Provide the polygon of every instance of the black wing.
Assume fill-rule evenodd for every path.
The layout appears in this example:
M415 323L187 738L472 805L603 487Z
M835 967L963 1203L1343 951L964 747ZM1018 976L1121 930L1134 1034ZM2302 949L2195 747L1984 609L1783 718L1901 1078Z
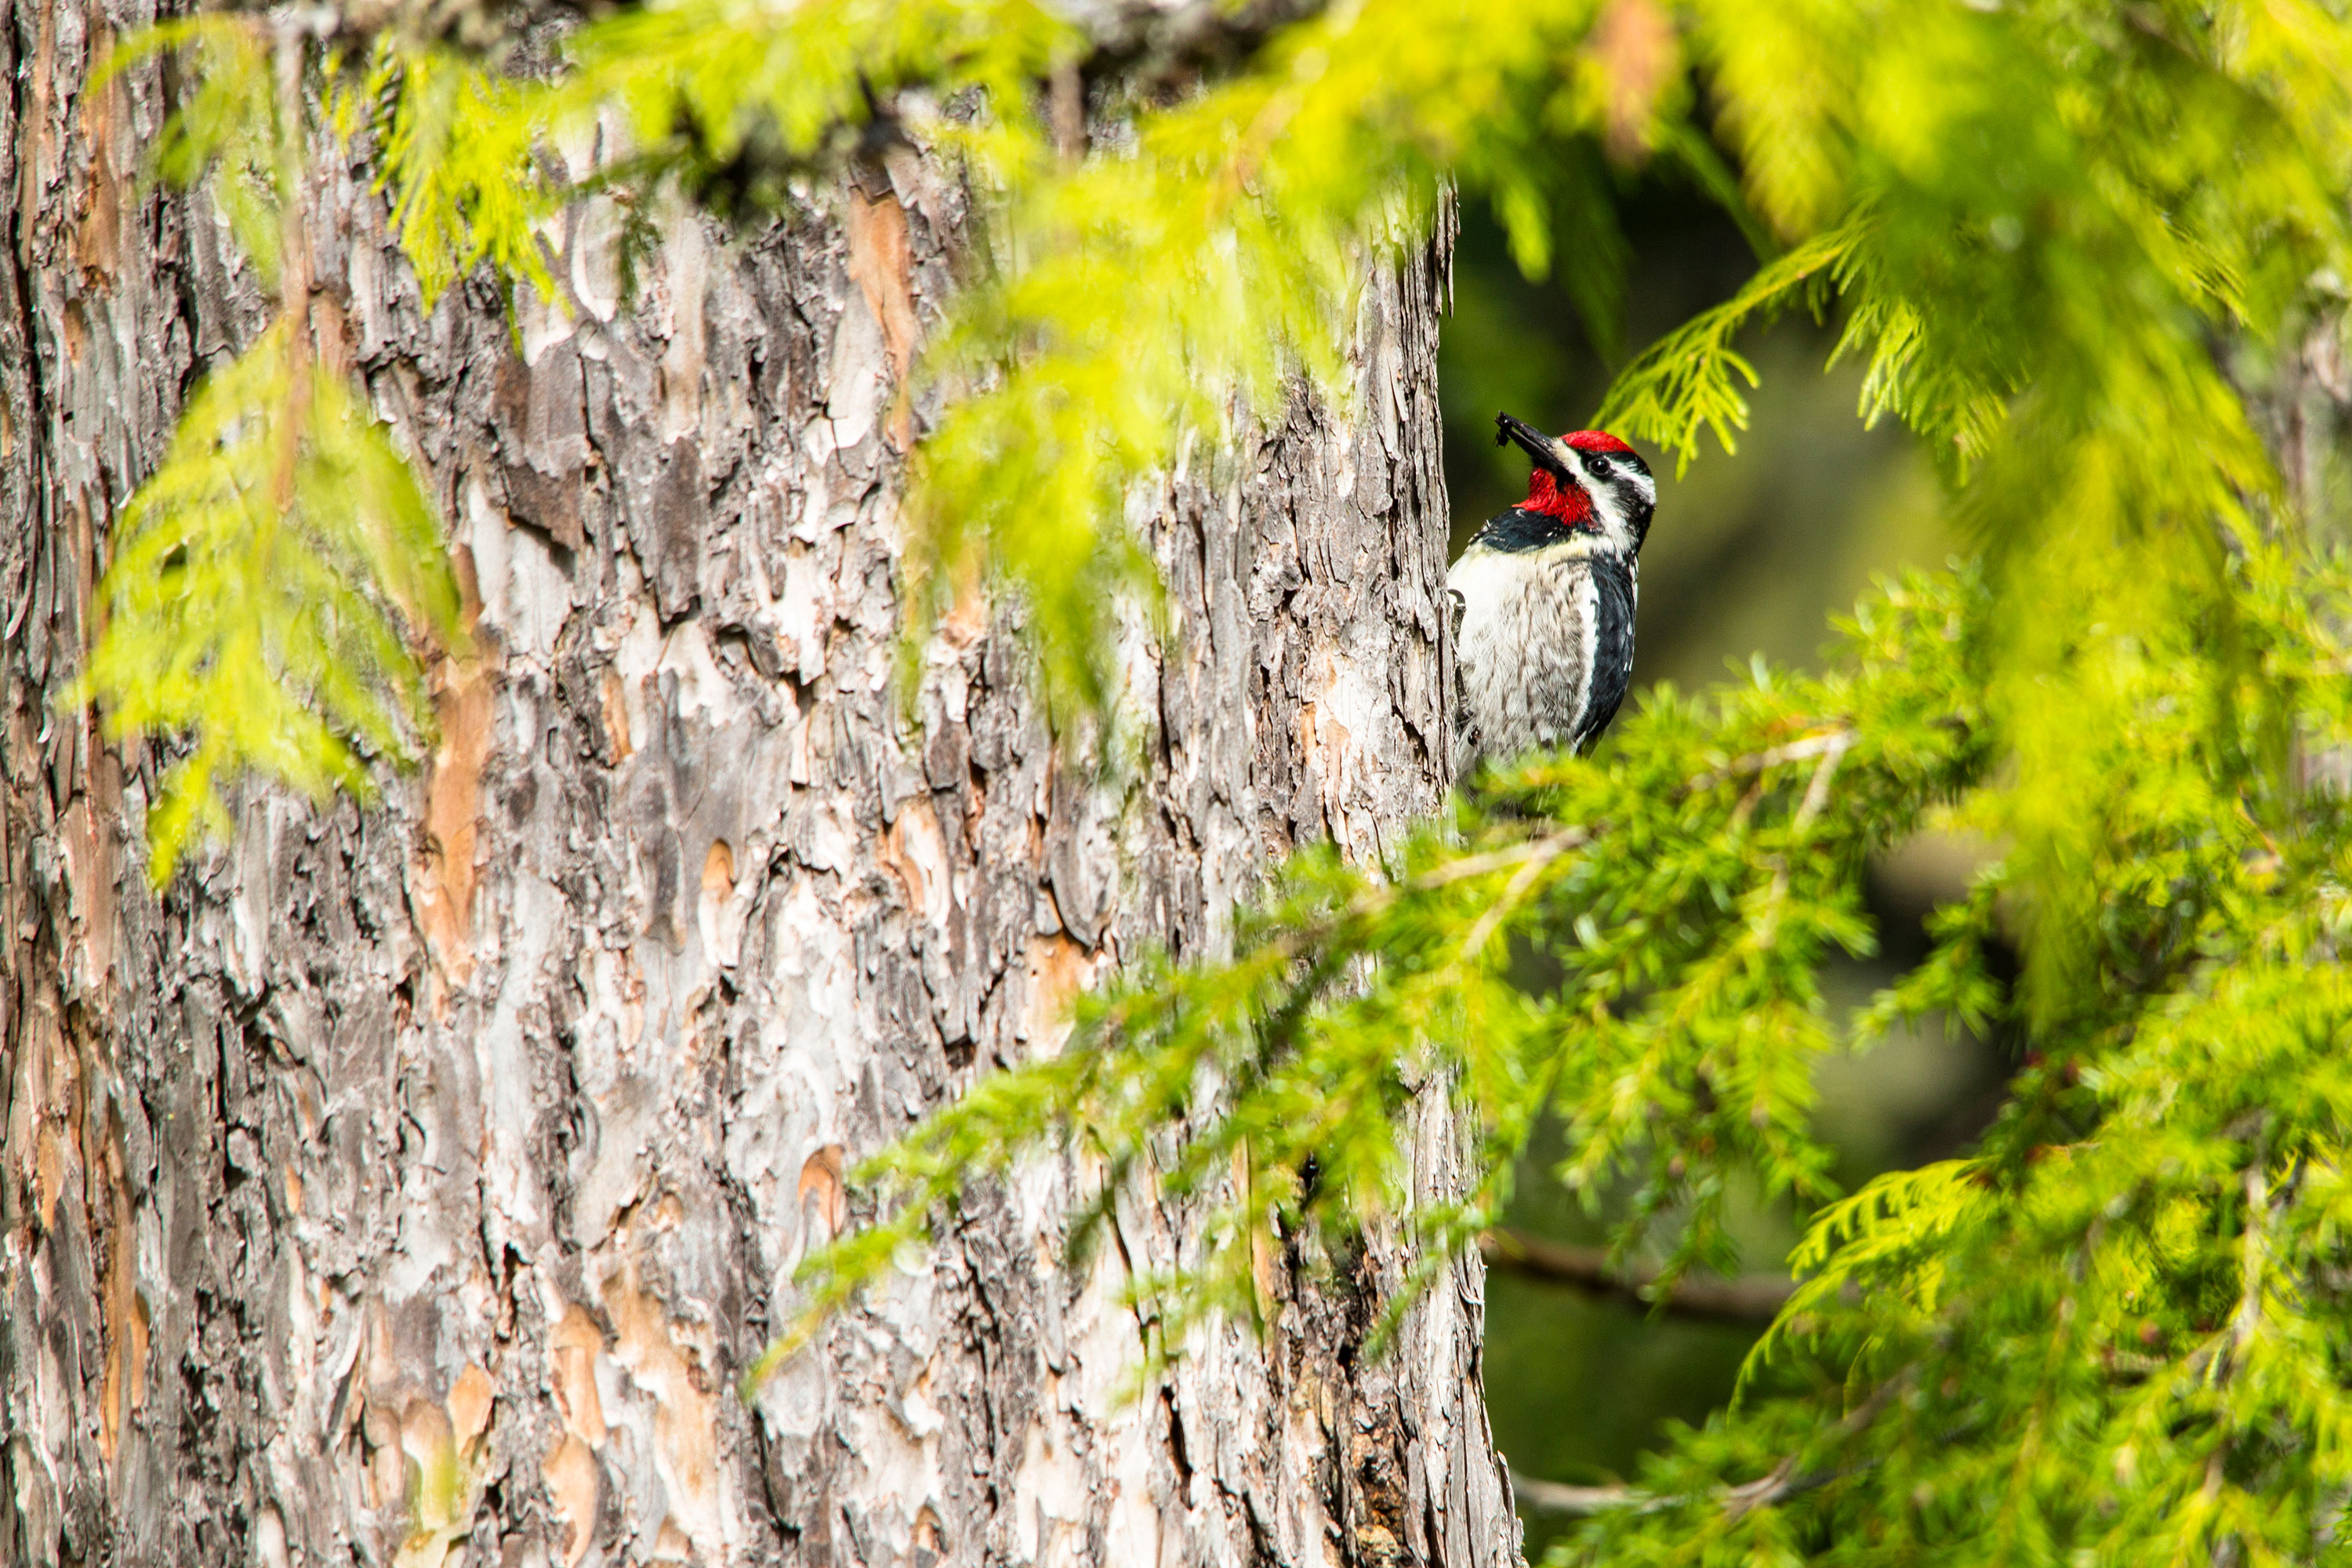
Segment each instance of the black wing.
M1633 661L1636 585L1632 564L1624 560L1603 558L1593 561L1595 634L1591 698L1586 716L1574 739L1575 750L1584 751L1595 743L1615 716L1627 690Z
M1515 506L1486 521L1469 543L1508 554L1540 549L1562 541L1570 531L1559 519Z

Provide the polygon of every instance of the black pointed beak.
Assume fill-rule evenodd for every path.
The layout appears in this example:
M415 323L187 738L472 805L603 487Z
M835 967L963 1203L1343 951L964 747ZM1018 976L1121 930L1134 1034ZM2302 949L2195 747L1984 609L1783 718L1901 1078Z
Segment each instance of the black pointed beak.
M1541 431L1507 413L1498 412L1495 418L1497 430L1496 442L1498 446L1516 441L1539 465L1559 477L1568 478L1567 470L1558 456L1556 444L1552 438Z

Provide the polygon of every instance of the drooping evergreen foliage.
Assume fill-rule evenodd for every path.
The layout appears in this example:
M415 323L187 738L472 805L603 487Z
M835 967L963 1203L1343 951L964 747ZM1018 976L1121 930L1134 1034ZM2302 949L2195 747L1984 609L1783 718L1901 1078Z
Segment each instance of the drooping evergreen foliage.
M225 16L201 16L152 28L115 50L99 81L149 52L180 47L194 58L194 85L155 147L153 174L184 186L203 180L249 264L286 307L238 357L194 388L164 459L118 518L112 559L100 588L106 625L71 700L102 701L110 733L178 732L194 742L165 771L148 820L151 877L163 884L193 840L228 831L221 784L252 769L323 797L338 788L371 795L370 758L408 761L431 725L411 628L453 652L467 643L436 517L415 471L343 374L320 362L310 324L310 274L303 199L310 163L300 36Z
M168 770L150 825L155 879L168 880L178 856L198 831L227 832L215 779L240 767L258 767L320 797L338 788L370 793L369 755L405 758L429 724L401 620L430 627L449 645L462 645L456 591L443 558L436 520L411 468L340 379L303 366L282 320L236 361L196 388L163 463L121 520L126 536L104 583L110 622L76 694L103 693L117 731L194 731L197 743Z
M1661 1230L1682 1265L1727 1263L1721 1203L1744 1180L1813 1213L1799 1293L1759 1352L1743 1402L1675 1444L1565 1552L1608 1561L2309 1560L2333 1554L2352 1479L2345 1406L2352 1005L2335 951L2347 919L2348 577L2326 464L2282 475L2262 439L2272 376L2304 343L2342 332L2352 194L2352 28L2321 3L1529 0L1514 7L1361 0L1276 31L1238 68L1172 94L1095 82L1101 149L1081 156L1045 84L1086 64L1087 39L1029 5L683 2L625 8L568 33L551 67L510 72L394 32L331 83L336 124L387 181L399 234L429 292L487 264L513 287L561 290L531 225L589 184L654 215L673 192L747 209L808 199L805 174L878 136L907 136L957 165L982 200L982 254L921 374L942 398L918 453L918 604L933 611L975 560L1033 627L1047 688L1071 706L1103 697L1109 590L1149 585L1118 518L1127 481L1313 386L1336 398L1366 271L1425 233L1447 182L1495 205L1528 268L1560 267L1600 318L1621 289L1611 203L1636 165L1674 169L1735 203L1767 253L1749 289L1637 360L1595 420L1683 458L1744 424L1741 325L1779 308L1832 311L1869 373L1863 415L1905 420L1936 453L1976 551L1966 567L1892 585L1856 612L1831 673L1656 696L1592 758L1538 757L1487 773L1381 868L1302 856L1220 963L1131 969L1055 1058L990 1076L869 1169L883 1205L809 1279L812 1311L837 1304L981 1177L1059 1140L1199 1203L1207 1226L1182 1275L1138 1282L1168 1354L1210 1313L1264 1310L1257 1259L1276 1236L1331 1261L1375 1230L1442 1255L1493 1216L1537 1119L1562 1120L1571 1186L1633 1193L1627 1241ZM228 457L245 437L199 398L181 446L131 517L108 590L117 618L90 684L130 724L196 728L199 758L332 777L413 672L383 620L337 614L376 696L336 698L299 665L240 654L239 626L278 649L304 605L415 599L366 528L318 527L319 598L241 595L231 541L303 512ZM2032 1047L2002 1116L1970 1157L1835 1196L1809 1123L1811 1064L1904 1014L2006 1020ZM1865 859L1925 826L1976 834L1997 851L1969 898L1938 915L1932 956L1841 1036L1815 981L1824 953L1872 942L1858 888ZM250 204L291 100L249 82L268 55L216 56L166 170ZM1416 1106L1440 1095L1460 1113L1479 1180L1465 1194L1414 1194L1401 1149ZM131 693L238 673L219 700L133 710ZM630 133L596 168L561 162L599 115ZM284 437L324 462L335 422L318 416ZM1997 936L2025 954L2013 989L1986 962ZM266 716L319 705L308 730Z

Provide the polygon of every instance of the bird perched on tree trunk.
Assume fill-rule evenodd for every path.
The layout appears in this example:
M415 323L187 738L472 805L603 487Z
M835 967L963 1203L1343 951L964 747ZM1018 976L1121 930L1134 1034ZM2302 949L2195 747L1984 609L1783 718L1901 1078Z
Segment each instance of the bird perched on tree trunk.
M1507 413L1496 415L1497 445L1515 440L1535 461L1527 499L1485 523L1448 574L1455 607L1462 771L1538 747L1588 748L1610 724L1626 691L1633 658L1638 554L1654 513L1656 486L1645 463L1626 443L1602 431L1583 430L1554 438Z

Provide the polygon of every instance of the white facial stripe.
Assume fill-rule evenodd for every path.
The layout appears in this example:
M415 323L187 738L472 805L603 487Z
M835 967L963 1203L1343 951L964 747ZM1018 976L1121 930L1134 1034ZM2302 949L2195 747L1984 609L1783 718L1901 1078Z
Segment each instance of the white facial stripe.
M1630 478L1640 491L1647 504L1654 506L1656 499L1655 480L1648 473L1634 468L1620 460L1613 460L1613 465L1621 474Z
M1554 437L1550 447L1559 465L1576 480L1594 504L1595 521L1605 538L1617 549L1630 554L1634 547L1630 519L1619 503L1613 481L1630 477L1642 494L1644 506L1654 508L1656 497L1654 479L1626 463L1622 453L1598 453L1610 472L1607 479L1596 479L1585 470L1584 461L1588 454Z
M1596 521L1603 536L1619 551L1629 552L1634 548L1630 520L1620 505L1620 498L1614 484L1606 480L1592 479L1579 470L1579 482L1592 501Z

